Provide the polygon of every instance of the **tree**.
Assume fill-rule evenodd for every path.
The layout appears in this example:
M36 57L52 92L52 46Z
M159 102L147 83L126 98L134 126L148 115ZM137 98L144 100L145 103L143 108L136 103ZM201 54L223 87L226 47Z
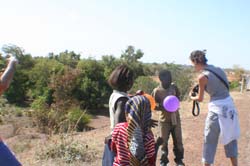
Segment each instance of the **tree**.
M108 78L111 73L115 68L116 67L123 62L120 61L120 60L111 55L104 55L106 56L102 56L101 64L103 65L104 69L104 76L107 80Z
M44 57L40 57L35 59L35 64L31 71L30 69L29 75L29 79L32 84L29 87L29 92L28 94L30 99L35 99L41 96L45 97L46 103L50 105L53 101L52 96L52 92L54 91L49 85L54 82L56 76L59 75L57 76L63 75L64 69L64 65L61 63L53 59L51 59Z
M79 76L77 80L77 85L75 91L74 89L74 94L77 99L81 102L81 106L84 108L98 108L103 107L104 104L108 102L108 97L111 93L111 90L107 83L106 79L104 76L104 69L103 65L99 62L95 60L88 58L90 59L85 59L80 61L77 66L77 71L78 69L80 73Z
M131 90L129 91L133 94L135 94L137 90L142 90L146 93L151 94L153 90L158 84L157 82L153 80L154 79L148 76L139 76L135 81L133 86Z
M123 62L124 63L128 65L134 72L135 73L135 77L146 75L144 73L143 64L138 60L142 58L144 54L140 49L136 50L135 49L133 46L128 46L126 50L121 54L121 59Z
M128 46L126 50L124 50L126 51L122 53L121 58L121 59L125 60L128 64L131 63L138 62L138 60L142 58L144 54L140 49L136 50L135 50L134 46Z
M4 53L5 52L7 54L11 54L17 58L19 58L23 56L24 56L24 51L25 53L24 49L13 44L9 44L7 45L3 45L2 49Z
M70 53L68 50L64 50L66 51L59 53L59 55L54 55L54 53L49 53L49 58L51 59L55 59L62 63L62 64L67 65L73 68L75 68L77 64L80 59L80 54L76 54L74 51L70 51Z

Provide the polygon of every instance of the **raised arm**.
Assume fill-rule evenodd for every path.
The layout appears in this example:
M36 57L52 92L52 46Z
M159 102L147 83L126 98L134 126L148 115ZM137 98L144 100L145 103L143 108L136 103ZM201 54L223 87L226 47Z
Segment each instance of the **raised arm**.
M17 59L15 57L11 57L7 59L7 63L8 63L6 68L3 72L0 77L0 95L7 89L8 89L9 86L14 74L16 63L17 65Z

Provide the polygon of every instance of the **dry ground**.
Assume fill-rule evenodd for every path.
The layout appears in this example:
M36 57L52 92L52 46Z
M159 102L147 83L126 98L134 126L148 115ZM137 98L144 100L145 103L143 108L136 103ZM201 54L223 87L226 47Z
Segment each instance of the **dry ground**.
M207 97L204 103L200 103L201 113L198 117L192 117L191 111L192 103L187 101L181 103L181 114L183 137L185 152L185 158L184 160L187 166L201 166L201 160L203 133L204 123L207 111ZM53 160L41 161L37 159L37 151L42 148L49 146L54 142L45 135L39 134L33 130L23 129L22 132L17 133L15 137L9 137L9 133L0 132L2 136L4 136L6 141L13 150L14 148L18 158L25 166L56 166L58 165L63 166L69 165L57 160ZM94 130L82 133L76 133L72 136L72 140L76 140L84 144L88 144L89 147L93 147L96 151L96 153L94 161L90 163L75 163L70 165L80 166L80 165L93 166L100 166L101 164L102 153L104 144L103 142L104 138L109 132L109 117L107 116L107 112L103 111L93 119L90 125ZM230 93L233 97L239 113L241 132L241 136L239 140L239 166L250 166L250 96L250 92L241 93L237 92ZM230 166L230 162L225 156L223 146L219 144L217 151L214 166ZM171 160L170 165L174 165L173 159L174 157L172 151L172 139L169 143L170 149L169 159ZM156 136L159 134L157 126L153 131ZM157 118L157 113L154 113L154 118ZM0 131L5 127L7 126L1 126ZM159 165L159 155L157 165ZM13 130L9 131L13 133Z

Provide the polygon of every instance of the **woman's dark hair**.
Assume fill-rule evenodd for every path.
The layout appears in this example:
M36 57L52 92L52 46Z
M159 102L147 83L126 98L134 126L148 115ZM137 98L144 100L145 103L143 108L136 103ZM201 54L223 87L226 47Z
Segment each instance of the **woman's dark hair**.
M195 63L204 64L204 65L207 64L206 51L207 50L200 51L202 50L196 50L192 52L191 52L190 56L190 60Z
M130 89L133 83L134 79L134 74L133 72L128 66L124 65L119 65L119 66L115 68L109 77L108 82L111 87L116 90L122 91L126 91Z

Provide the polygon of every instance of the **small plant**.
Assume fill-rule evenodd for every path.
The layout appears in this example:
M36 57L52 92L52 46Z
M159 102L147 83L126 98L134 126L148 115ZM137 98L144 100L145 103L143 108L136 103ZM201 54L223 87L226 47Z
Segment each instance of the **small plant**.
M22 117L23 115L23 111L20 109L16 109L15 114L16 117Z
M232 81L230 84L230 90L234 90L240 87L240 83L237 81Z
M138 90L142 90L147 93L151 94L153 90L153 89L159 84L150 77L146 76L139 76L135 81L133 86L131 90L132 93L134 93Z
M77 131L83 131L84 127L90 122L91 117L90 115L85 112L87 111L82 111L81 109L77 108L72 108L74 109L70 109L67 115L67 120L68 118L71 127Z
M90 147L86 144L83 144L72 140L68 134L61 134L60 137L59 141L57 140L53 140L53 142L47 146L46 146L44 150L43 148L41 154L39 151L38 156L38 158L41 160L47 160L51 158L52 159L58 159L62 160L66 163L73 163L77 161L88 162L89 162L93 161L96 155L95 153L96 153L94 149L88 148Z

